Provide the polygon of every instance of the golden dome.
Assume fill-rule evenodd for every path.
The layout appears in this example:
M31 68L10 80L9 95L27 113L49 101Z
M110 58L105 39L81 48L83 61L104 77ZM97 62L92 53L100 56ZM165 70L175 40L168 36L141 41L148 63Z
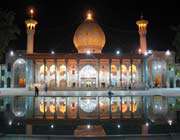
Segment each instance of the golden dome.
M101 53L101 51L103 48L105 44L105 35L101 27L94 21L91 13L89 11L87 14L86 20L81 24L79 26L75 32L74 38L73 41L75 46L78 50L78 53L85 53L89 52L94 53Z

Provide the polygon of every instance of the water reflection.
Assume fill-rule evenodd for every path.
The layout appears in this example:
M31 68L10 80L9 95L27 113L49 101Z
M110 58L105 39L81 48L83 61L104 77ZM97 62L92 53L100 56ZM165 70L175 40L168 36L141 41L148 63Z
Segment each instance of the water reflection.
M95 97L89 98L85 97L81 97L80 100L80 104L79 102L80 110L81 108L84 112L89 113L93 112L97 106L97 98Z
M140 119L145 117L153 122L158 121L160 122L166 120L167 123L169 119L170 120L176 120L176 110L180 109L180 102L178 97L153 96L114 96L110 98L105 96L93 97L33 97L19 96L17 97L4 97L4 103L11 105L10 110L14 115L16 117L34 118L53 119L121 119L140 118ZM6 113L7 115L7 110Z
M12 106L12 111L16 117L23 117L25 115L26 111L26 97L20 96L16 96L15 98L14 96L12 103L13 103Z
M154 96L150 97L151 101L150 99L151 103L149 107L148 105L148 118L154 122L159 122L171 120L175 120L176 118L176 110L179 109L174 107L171 105L176 104L176 98L174 97L157 96L156 96Z

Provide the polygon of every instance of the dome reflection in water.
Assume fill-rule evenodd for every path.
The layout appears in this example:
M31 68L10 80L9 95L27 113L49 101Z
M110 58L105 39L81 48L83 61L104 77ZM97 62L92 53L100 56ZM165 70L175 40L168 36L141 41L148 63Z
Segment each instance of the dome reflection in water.
M80 100L80 108L85 112L89 113L93 112L96 108L97 104L97 99L94 97L90 98L86 97L81 97Z
M16 117L24 117L27 109L26 104L26 102L25 97L21 96L16 96L13 98L12 107L12 111Z

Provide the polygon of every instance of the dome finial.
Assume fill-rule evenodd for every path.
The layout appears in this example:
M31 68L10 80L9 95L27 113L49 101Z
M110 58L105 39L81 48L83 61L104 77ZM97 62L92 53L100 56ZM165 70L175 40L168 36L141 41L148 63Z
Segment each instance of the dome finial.
M90 10L88 10L86 14L86 20L93 20L93 12Z

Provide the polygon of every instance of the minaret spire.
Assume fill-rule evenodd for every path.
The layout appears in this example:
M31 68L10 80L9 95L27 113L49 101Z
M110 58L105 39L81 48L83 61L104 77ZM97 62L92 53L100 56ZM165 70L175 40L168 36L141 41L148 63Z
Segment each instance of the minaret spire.
M141 12L140 20L141 19L142 21L143 17L143 12Z
M30 16L33 20L34 14L34 9L30 9Z
M90 10L88 10L86 14L86 20L92 21L93 19L94 21L93 12Z

